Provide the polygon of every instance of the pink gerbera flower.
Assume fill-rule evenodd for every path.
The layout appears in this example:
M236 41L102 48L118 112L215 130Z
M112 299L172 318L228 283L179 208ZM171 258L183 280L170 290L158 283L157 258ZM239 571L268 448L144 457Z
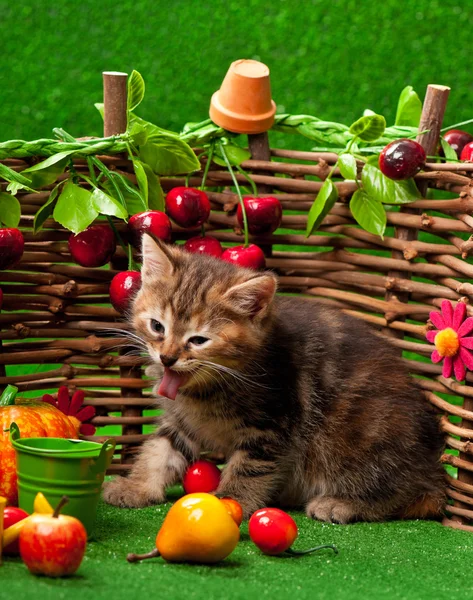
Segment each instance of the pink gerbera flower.
M72 398L70 398L69 390L66 386L62 386L58 389L57 400L51 394L44 394L42 400L56 407L73 421L80 434L85 435L94 435L96 431L96 427L90 423L87 422L95 416L96 412L95 408L91 406L83 406L85 395L84 391L78 390L73 393Z
M468 350L473 350L473 337L466 337L473 329L473 317L466 318L466 303L458 302L454 310L451 301L444 300L441 305L441 312L430 312L430 320L438 330L428 330L426 336L427 340L434 343L436 349L432 352L431 359L435 364L444 360L442 375L446 377L451 377L453 372L457 381L464 381L466 374L466 369L473 370L473 354Z

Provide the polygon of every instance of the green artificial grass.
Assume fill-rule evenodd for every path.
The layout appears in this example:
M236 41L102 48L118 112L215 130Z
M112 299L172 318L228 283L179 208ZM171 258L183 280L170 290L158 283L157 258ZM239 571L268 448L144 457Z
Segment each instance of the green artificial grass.
M375 524L334 525L311 521L301 513L292 513L299 527L299 536L293 547L301 549L324 543L335 543L340 550L336 557L330 549L298 558L265 557L249 540L246 522L242 526L241 540L234 552L222 563L212 566L166 563L160 558L129 565L125 559L127 552L145 552L153 548L156 534L171 504L141 509L121 509L99 504L96 539L89 543L85 558L77 574L71 578L54 580L30 575L20 559L7 559L0 569L0 598L20 600L55 600L59 599L96 600L162 599L167 600L197 599L208 600L260 599L335 600L376 600L381 599L398 600L470 600L473 596L473 580L470 573L473 560L473 538L471 534L446 528L435 522L410 521Z
M422 98L428 83L448 84L452 89L444 124L450 124L471 118L470 31L471 10L467 2L442 2L438 0L418 0L414 3L401 3L397 0L335 0L331 2L302 0L295 2L248 0L212 0L208 2L151 0L82 0L78 2L39 2L35 0L0 1L4 66L0 71L0 140L50 137L52 127L63 127L76 136L101 134L101 120L92 103L102 101L102 70L141 71L146 81L147 95L138 113L161 126L178 131L186 121L199 121L206 118L211 94L219 87L230 63L239 58L253 58L267 63L271 67L273 96L280 112L304 113L349 124L368 107L385 115L389 123L393 122L399 93L404 86L412 84ZM281 145L310 148L311 141L282 135Z

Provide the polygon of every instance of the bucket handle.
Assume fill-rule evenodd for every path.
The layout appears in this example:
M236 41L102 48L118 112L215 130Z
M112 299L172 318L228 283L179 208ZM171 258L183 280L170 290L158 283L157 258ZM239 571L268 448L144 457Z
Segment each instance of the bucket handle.
M96 462L93 470L98 473L106 471L112 460L116 444L116 439L110 438L103 443L99 456Z
M18 426L14 421L10 425L9 429L10 433L10 440L12 444L14 446L14 442L18 441L21 437L20 430Z

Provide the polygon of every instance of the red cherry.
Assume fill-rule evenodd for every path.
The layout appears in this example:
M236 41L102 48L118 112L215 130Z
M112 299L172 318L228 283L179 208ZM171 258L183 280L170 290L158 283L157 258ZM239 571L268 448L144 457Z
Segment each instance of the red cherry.
M6 529L29 516L27 512L19 508L15 507L6 507L3 514L4 518L4 529ZM19 540L17 539L12 542L7 546L3 550L4 554L10 555L14 555L19 554Z
M170 220L164 212L158 211L145 211L147 212L138 213L129 218L128 229L131 243L138 249L141 249L141 241L143 233L149 233L157 238L167 242L171 242L171 233L172 229Z
M379 158L379 167L383 174L389 178L395 180L402 180L411 178L416 174L425 163L426 159L425 151L421 145L414 141L409 139L401 139L390 143L381 152Z
M473 142L473 136L469 133L461 130L453 129L446 132L443 137L448 144L454 149L459 159L460 158L462 151L466 144ZM443 150L442 153L443 156Z
M3 302L3 292L0 288L0 309L2 308Z
M17 228L4 228L0 230L0 270L10 269L16 265L22 257L24 248L24 240L23 235Z
M213 256L218 258L223 254L223 249L219 241L215 238L211 236L196 236L188 239L184 245L185 250L191 253L200 254L205 254Z
M298 533L297 525L290 515L279 509L275 508L264 508L255 512L251 517L249 521L249 534L251 539L262 552L269 555L275 555L280 554L288 549L293 543L297 537Z
M195 493L209 493L214 491L217 489L220 482L221 472L215 464L205 460L199 460L188 467L183 479L183 487L186 494Z
M182 227L195 227L200 225L206 221L210 214L210 203L207 194L200 190L194 188L181 186L171 189L168 193L165 200L167 213L176 224Z
M76 235L72 234L69 238L68 244L70 252L75 262L84 267L99 267L104 265L110 260L116 249L116 243L114 234L112 230L108 225L102 224L98 224L89 227L84 231Z
M463 149L460 155L460 160L463 161L473 161L473 141L471 142L466 144Z
M248 225L248 231L255 235L272 233L280 226L282 218L282 207L280 201L273 197L254 198L248 197L243 200L247 217ZM244 226L242 209L239 203L237 211L237 217L240 227Z
M226 249L221 256L222 260L244 267L258 270L266 267L264 252L259 247L254 244L249 244L249 247L239 246Z
M114 276L111 282L109 291L111 303L116 310L121 313L125 313L130 308L132 300L141 286L141 274L136 271L123 271Z

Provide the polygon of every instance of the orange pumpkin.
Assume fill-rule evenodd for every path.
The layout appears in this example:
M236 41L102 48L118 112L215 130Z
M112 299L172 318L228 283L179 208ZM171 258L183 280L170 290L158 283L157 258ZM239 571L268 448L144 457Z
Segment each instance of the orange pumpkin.
M57 408L45 402L25 399L16 399L16 394L18 390L15 386L8 386L0 398L0 496L5 496L8 505L17 505L18 501L16 462L15 452L10 442L9 435L9 429L12 421L18 425L22 438L41 437L78 438L78 430L81 423L76 419L70 418Z

